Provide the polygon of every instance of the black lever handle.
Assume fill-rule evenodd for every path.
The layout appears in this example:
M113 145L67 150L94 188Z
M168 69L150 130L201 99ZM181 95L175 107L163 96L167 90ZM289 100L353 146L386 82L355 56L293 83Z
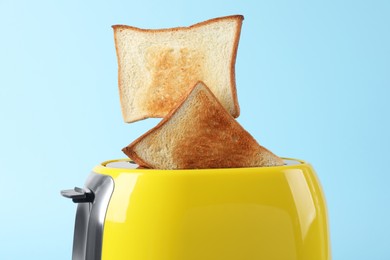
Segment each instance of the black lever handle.
M77 187L73 188L75 189L63 190L61 191L61 195L67 198L71 198L74 203L80 203L93 202L94 200L94 195L92 191L88 189L84 189Z

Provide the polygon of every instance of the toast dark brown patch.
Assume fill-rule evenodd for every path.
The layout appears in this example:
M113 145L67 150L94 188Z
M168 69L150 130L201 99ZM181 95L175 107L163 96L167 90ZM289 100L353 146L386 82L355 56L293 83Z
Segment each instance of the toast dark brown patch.
M188 86L194 85L198 80L203 78L204 64L204 54L194 49L184 48L176 48L178 49L156 46L148 48L146 55L146 63L152 79L146 94L148 98L145 102L147 110L152 112L157 111L161 114L167 114L172 108L176 107L181 98L188 90Z

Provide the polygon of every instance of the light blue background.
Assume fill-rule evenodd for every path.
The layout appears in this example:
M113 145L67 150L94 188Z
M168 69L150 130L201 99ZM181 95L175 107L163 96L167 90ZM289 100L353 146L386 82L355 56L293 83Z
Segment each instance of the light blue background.
M147 28L184 26L215 17L233 14L245 15L236 64L236 76L241 115L238 120L262 144L281 156L301 158L311 162L316 169L326 194L330 218L333 259L358 259L383 260L390 259L390 177L389 164L390 28L390 1L281 1L146 1L139 3L131 1L26 1L0 0L0 185L0 259L71 259L75 205L58 194L61 189L82 185L93 166L104 160L122 157L121 149L159 121L147 120L128 125L122 122L117 87L117 66L111 24L126 24Z

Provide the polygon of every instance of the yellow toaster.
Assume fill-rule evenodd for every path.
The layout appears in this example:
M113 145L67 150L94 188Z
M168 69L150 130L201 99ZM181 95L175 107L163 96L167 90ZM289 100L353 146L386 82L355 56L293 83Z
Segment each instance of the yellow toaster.
M331 260L326 202L319 181L311 165L301 160L284 158L285 165L274 167L214 169L170 170L142 169L131 161L123 159L106 161L95 167L86 182L85 187L61 191L62 195L71 199L78 204L75 223L72 260L255 260Z

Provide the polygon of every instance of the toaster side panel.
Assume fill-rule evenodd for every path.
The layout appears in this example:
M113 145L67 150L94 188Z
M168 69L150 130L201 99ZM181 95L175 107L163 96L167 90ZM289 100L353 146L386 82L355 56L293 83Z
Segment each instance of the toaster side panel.
M101 260L102 250L103 236L104 222L109 202L114 189L114 182L110 176L99 174L92 172L89 176L85 184L85 187L93 192L94 198L93 202L79 203L76 214L75 228L73 246L72 260Z

